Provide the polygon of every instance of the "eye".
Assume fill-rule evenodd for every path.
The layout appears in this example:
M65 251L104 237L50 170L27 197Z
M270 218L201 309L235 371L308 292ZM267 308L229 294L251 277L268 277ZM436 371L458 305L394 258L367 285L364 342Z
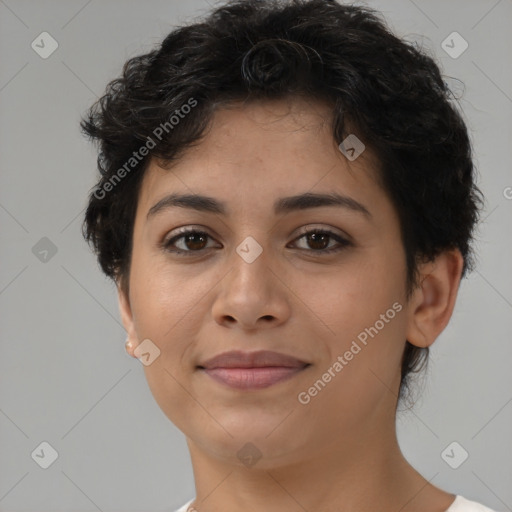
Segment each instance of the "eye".
M183 255L187 253L198 253L213 247L208 245L208 241L212 239L207 232L196 229L186 228L181 230L178 234L168 239L163 241L161 245L164 250L176 254ZM303 233L300 237L296 238L294 242L304 239L309 248L310 252L323 254L337 252L353 244L339 235L331 231L323 229L311 229ZM332 246L328 247L332 241L337 242ZM308 247L302 247L301 250L308 250Z
M162 243L162 247L167 251L174 253L180 254L194 252L200 252L209 247L206 246L208 239L212 237L207 233L196 229L183 229L176 235Z
M350 241L331 231L323 229L311 229L294 240L297 241L303 239L309 246L314 248L313 252L324 254L336 252L341 250L348 246L353 245ZM334 241L338 243L333 246L329 247L329 242ZM304 250L308 250L307 246Z

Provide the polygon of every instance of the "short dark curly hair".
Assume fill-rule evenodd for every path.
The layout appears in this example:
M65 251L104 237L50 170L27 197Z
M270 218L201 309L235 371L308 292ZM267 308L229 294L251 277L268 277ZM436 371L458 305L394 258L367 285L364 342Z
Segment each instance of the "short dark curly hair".
M374 152L380 165L379 178L398 212L407 264L407 288L409 295L416 284L419 261L431 261L442 251L457 248L464 257L463 276L473 265L471 243L482 200L481 193L476 185L471 145L466 126L454 102L454 97L433 58L418 47L395 36L377 11L366 7L343 5L327 0L235 0L218 7L199 22L175 28L154 51L128 59L121 76L108 84L105 94L91 107L81 124L83 131L99 145L98 165L101 177L90 195L82 230L85 238L93 246L103 271L123 287L128 284L134 221L141 181L150 159L177 160L186 148L201 140L217 108L235 101L276 99L295 96L321 100L332 107L332 133L338 144L350 133L356 133ZM408 388L410 373L419 371L427 360L428 350L415 347L407 341L402 361L400 395Z

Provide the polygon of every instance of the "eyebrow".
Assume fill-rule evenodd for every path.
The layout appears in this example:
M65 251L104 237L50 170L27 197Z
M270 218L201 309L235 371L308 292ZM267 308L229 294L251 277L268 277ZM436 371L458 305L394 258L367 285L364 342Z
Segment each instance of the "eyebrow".
M313 208L329 206L336 206L348 209L362 214L369 218L373 217L368 209L363 205L350 197L333 192L331 193L306 193L298 195L280 198L274 202L274 212L276 215ZM196 194L179 194L175 193L166 196L160 200L150 208L147 214L147 219L173 207L177 207L218 214L226 216L228 211L225 203L219 201L215 198Z

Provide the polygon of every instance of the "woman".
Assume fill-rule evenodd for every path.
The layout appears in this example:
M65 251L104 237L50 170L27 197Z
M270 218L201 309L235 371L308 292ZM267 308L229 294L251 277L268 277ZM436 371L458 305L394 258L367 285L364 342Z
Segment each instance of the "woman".
M121 77L110 83L104 96L93 106L81 125L88 135L99 142L101 178L90 196L83 232L96 251L102 268L116 282L129 355L141 359L152 393L165 414L186 436L195 476L196 496L178 511L331 511L472 512L491 509L433 486L404 459L396 439L395 418L398 401L407 399L411 376L425 365L428 349L450 321L461 279L472 265L471 240L482 198L474 180L471 146L466 129L434 61L393 35L373 10L321 0L280 2L239 0L215 9L206 20L172 31L156 50L127 61Z

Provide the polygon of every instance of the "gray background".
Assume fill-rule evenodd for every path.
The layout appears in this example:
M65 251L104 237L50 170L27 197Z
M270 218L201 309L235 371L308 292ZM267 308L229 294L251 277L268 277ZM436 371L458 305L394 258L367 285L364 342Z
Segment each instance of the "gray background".
M151 0L143 2L112 0L33 1L0 0L0 219L2 227L0 257L0 304L2 315L0 375L0 511L160 511L177 507L194 496L193 476L184 437L162 413L149 391L141 363L124 353L124 331L120 323L114 286L101 275L93 256L79 235L87 192L95 181L95 151L79 133L79 117L119 72L126 58L148 50L176 25L208 10L206 1ZM452 322L434 345L429 373L416 406L398 418L399 439L405 455L425 477L442 488L482 502L500 511L512 510L512 380L511 363L512 290L510 221L512 206L512 178L510 166L512 95L512 73L510 68L512 0L435 1L381 0L366 3L381 10L398 35L422 42L439 60L445 75L459 78L466 86L461 104L473 138L481 185L488 202L478 236L479 269L463 282ZM60 46L48 59L42 59L30 46L42 31L48 31ZM452 441L457 441L470 455L458 469L452 469L440 455ZM48 469L42 469L30 455L45 440L60 454ZM470 44L459 58L450 57L440 45L455 30ZM54 255L43 236L49 239L57 251Z

